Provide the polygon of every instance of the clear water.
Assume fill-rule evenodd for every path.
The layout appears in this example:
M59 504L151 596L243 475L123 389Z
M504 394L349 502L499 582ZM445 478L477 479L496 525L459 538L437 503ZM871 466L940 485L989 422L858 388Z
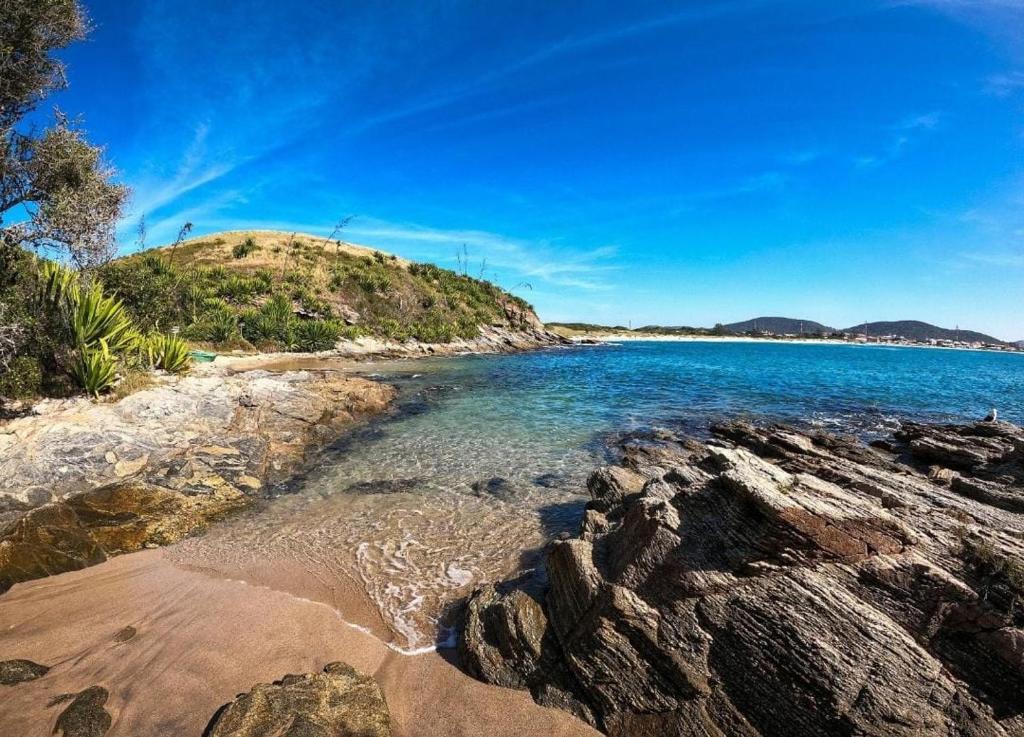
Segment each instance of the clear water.
M714 419L743 417L757 421L783 420L868 436L889 432L904 418L935 421L977 419L996 406L1004 418L1024 422L1024 355L893 347L717 342L640 342L503 356L480 356L381 363L359 369L401 387L397 416L374 423L324 455L321 463L290 493L257 513L230 521L173 552L183 562L212 569L293 571L285 579L315 581L316 596L354 584L363 590L378 611L386 636L399 649L416 650L445 641L444 608L483 581L501 579L534 565L543 542L563 530L574 530L585 501L585 477L605 457L610 440L621 432L662 425L701 434Z

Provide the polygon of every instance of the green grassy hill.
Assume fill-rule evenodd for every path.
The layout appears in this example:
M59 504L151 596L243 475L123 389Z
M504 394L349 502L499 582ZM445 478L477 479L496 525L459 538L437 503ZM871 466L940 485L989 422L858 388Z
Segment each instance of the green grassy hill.
M415 339L436 344L477 337L485 325L517 330L542 328L529 303L489 282L427 264L417 264L383 252L308 235L268 231L232 231L204 236L169 247L152 249L119 259L104 268L100 277L108 291L114 291L144 328L166 330L177 327L185 338L198 343L265 350L322 350L332 347L338 339L371 336L394 340Z

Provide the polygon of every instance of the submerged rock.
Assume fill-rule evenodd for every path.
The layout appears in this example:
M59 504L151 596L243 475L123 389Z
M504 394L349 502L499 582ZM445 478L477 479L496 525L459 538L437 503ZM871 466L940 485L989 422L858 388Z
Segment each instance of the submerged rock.
M623 466L598 469L588 483L592 498L578 539L555 540L547 548L547 590L540 602L517 590L479 589L469 601L461 644L466 670L489 683L530 690L537 701L583 714L610 735L726 735L796 737L828 735L1024 735L1024 521L1016 502L1024 493L1024 429L1002 422L963 426L905 425L885 447L868 447L843 437L731 422L714 428L708 443L646 437L623 443ZM551 692L570 696L561 702L544 698Z
M0 661L0 685L9 686L28 681L34 680L43 676L49 671L49 667L25 659L16 659L12 660Z
M217 712L204 733L207 737L390 737L392 733L387 705L377 682L343 663L330 663L319 673L287 676L271 684L258 684L249 692L241 695Z

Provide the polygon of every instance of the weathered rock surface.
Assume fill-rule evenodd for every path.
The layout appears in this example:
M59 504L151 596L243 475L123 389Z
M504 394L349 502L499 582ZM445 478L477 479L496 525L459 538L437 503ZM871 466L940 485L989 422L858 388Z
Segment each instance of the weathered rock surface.
M906 425L892 439L870 448L848 438L732 422L715 428L708 443L653 437L625 441L621 466L598 470L588 484L593 497L577 538L552 541L547 550L547 589L540 602L515 589L483 588L470 599L461 646L466 669L486 682L530 690L537 701L571 710L612 735L795 737L829 735L1024 735L1024 516L1018 512L1024 492L1024 429L1005 423L948 426Z
M25 659L17 659L13 660L0 661L0 685L9 686L28 681L34 680L43 676L49 671L49 667Z
M185 377L172 384L134 394L114 404L96 404L82 400L71 400L40 416L23 417L0 427L0 593L20 581L96 564L111 555L174 542L206 526L212 520L246 506L271 484L283 480L312 450L336 438L360 418L383 411L395 395L392 387L357 377L305 371L274 374L258 371L235 375Z
M375 681L343 663L327 664L322 673L289 675L271 684L258 684L228 704L213 717L205 733L209 737L390 737L392 733L388 708L380 688Z
M53 732L61 737L103 737L109 730L112 724L112 717L104 707L109 697L108 690L99 686L92 686L77 694L71 694L58 698L54 703L60 703L69 698L72 702L59 714Z

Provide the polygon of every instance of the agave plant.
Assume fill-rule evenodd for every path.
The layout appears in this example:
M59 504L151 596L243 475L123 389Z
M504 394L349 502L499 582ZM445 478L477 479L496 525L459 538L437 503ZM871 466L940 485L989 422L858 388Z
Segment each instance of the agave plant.
M300 350L312 352L327 350L333 348L340 338L341 328L335 321L305 321L298 323L295 329L295 346Z
M114 353L123 353L132 349L138 345L140 336L131 317L119 299L105 295L100 284L94 282L90 287L78 290L77 298L72 300L69 318L69 326L76 345L80 350L94 348L102 341L108 351Z
M283 295L278 294L271 297L268 301L264 303L260 309L261 313L270 318L283 322L293 317L294 313L293 307L291 301Z
M188 370L191 360L186 342L176 336L158 333L147 336L140 342L140 354L144 365L150 368L157 368L173 373L182 373Z
M38 273L39 285L39 293L42 300L55 307L67 309L77 300L80 292L78 273L67 267L54 261L40 260Z
M80 350L72 366L72 375L83 389L90 394L98 398L100 393L113 385L117 377L116 362L102 338L98 346L93 348L84 348Z

